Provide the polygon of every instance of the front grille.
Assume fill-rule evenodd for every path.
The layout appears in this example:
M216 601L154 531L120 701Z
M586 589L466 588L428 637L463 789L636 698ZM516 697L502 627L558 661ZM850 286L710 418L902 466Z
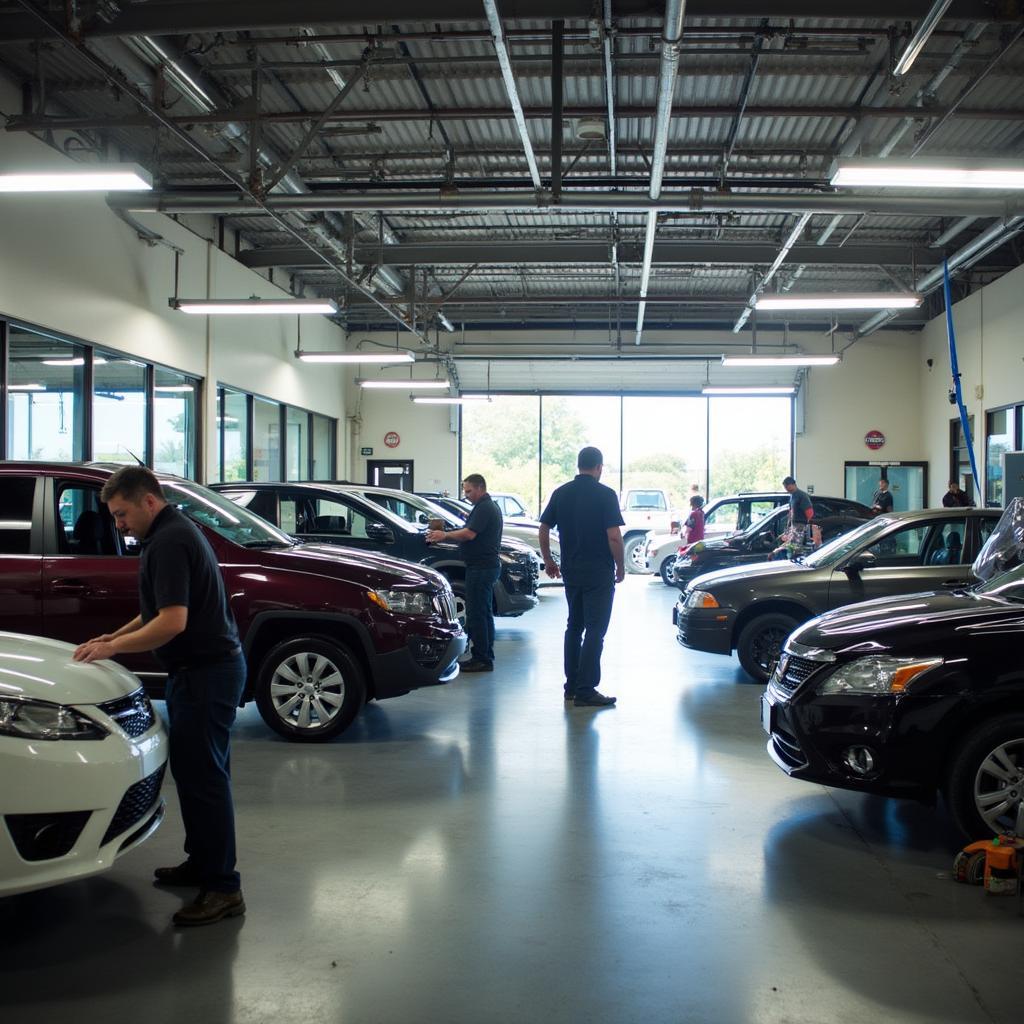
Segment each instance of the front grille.
M101 847L139 822L158 799L166 765L162 765L159 769L147 777L129 787L121 801L109 826L101 842Z
M457 614L455 602L453 594L449 591L444 591L435 595L433 599L433 605L435 610L441 618L448 622L457 622Z
M26 861L39 861L57 858L65 855L74 847L92 812L88 811L35 814L10 814L5 817L7 827L20 857Z
M777 674L772 681L772 687L787 697L792 695L812 674L825 666L822 662L785 654L781 666L782 670L781 675Z
M99 709L112 718L123 731L133 738L143 735L154 725L155 717L151 704L141 688L126 696L98 705Z

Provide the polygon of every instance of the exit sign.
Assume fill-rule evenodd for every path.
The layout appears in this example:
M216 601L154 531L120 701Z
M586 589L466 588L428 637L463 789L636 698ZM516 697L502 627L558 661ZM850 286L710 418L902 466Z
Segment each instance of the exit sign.
M361 447L360 452L361 456L372 456L374 451L373 447Z

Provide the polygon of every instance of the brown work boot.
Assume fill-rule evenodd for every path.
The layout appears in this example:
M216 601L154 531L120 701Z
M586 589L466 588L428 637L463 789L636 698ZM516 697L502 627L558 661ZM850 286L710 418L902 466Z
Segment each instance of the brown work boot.
M201 891L193 903L183 908L173 915L173 924L181 926L194 926L212 924L226 918L241 916L247 911L241 891L228 893L213 891Z
M160 867L154 870L154 884L166 886L200 887L202 883L202 879L198 870L188 860L174 867Z

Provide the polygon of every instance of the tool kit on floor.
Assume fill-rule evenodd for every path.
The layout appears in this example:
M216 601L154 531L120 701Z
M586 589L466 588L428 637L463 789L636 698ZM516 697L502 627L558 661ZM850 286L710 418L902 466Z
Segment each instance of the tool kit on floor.
M1024 839L1013 833L1003 833L991 839L974 842L963 848L954 858L953 879L958 882L983 886L986 894L994 896L1016 896L1018 916L1024 912L1024 887L1021 883L1024 876Z

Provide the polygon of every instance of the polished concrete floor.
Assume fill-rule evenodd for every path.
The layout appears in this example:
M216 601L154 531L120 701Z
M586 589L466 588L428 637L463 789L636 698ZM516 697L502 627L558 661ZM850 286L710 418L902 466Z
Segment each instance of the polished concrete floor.
M679 649L669 619L674 594L654 579L632 577L620 588L605 656L605 690L621 699L614 711L565 710L561 698L560 649L564 602L560 589L545 589L539 609L518 620L498 621L498 671L369 707L345 738L323 747L279 742L247 708L237 729L234 754L240 857L249 911L246 918L181 933L168 924L182 897L149 885L153 866L176 862L181 838L174 798L164 828L106 876L0 902L0 1019L6 1024L144 1020L145 1024L508 1022L793 1022L986 1022L1024 1021L1019 965L1024 926L1014 904L953 883L947 875L957 843L940 811L791 782L767 758L758 718L760 688L746 680L735 661Z

